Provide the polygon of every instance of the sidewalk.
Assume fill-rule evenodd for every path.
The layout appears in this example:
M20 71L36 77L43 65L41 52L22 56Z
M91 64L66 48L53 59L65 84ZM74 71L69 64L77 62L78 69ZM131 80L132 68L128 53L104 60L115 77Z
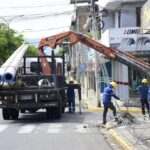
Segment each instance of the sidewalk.
M127 114L131 114L131 118L130 116L127 116L122 119L122 123L120 124L115 123L113 119L108 119L108 122L105 127L111 136L112 136L116 143L118 143L122 149L127 150L149 150L150 148L150 121L148 115L147 116L145 120L144 119L141 113L141 111L140 107L124 107L120 102L119 107L118 114L126 115ZM97 107L96 98L95 94L93 91L89 91L88 94L88 98L87 95L84 93L82 93L82 100L83 108L86 109L93 111L101 111L104 109L101 107Z

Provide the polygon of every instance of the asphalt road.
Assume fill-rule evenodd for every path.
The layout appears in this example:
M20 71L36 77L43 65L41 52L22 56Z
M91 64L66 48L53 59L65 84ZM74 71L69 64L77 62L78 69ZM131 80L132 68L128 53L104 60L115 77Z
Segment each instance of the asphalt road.
M83 112L81 116L79 113L72 114L66 113L62 115L62 119L58 120L50 120L46 119L45 112L41 110L37 113L31 114L27 113L19 116L19 120L15 121L6 121L2 119L1 110L0 111L0 150L100 150L98 149L105 150L112 150L112 146L108 143L98 127L96 126L100 120L101 115L99 113L101 112L89 112L91 111Z

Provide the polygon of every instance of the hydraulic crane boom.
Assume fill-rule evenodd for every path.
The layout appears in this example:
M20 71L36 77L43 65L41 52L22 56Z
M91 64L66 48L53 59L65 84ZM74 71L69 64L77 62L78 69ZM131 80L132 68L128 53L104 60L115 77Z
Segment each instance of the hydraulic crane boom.
M146 75L150 76L150 64L147 63L142 60L137 59L137 58L132 55L115 48L110 48L98 42L97 41L90 38L85 35L80 33L77 33L70 31L62 33L61 33L54 36L48 37L41 40L39 46L39 52L40 56L43 55L43 48L44 46L48 46L52 48L56 48L56 47L60 40L66 37L69 37L72 44L74 44L78 42L80 42L90 47L103 54L110 59L116 60L130 67L132 66L136 70L144 72ZM43 65L42 67L44 75L45 74L50 74L51 72L50 66L48 67L47 65ZM42 64L45 64L45 58L43 58Z

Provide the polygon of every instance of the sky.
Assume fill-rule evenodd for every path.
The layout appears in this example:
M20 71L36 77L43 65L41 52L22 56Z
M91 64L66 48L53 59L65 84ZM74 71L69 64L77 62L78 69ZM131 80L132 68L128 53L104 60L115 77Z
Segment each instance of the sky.
M19 34L23 34L26 40L27 39L38 39L46 37L60 33L65 31L69 31L69 28L71 24L71 17L76 14L75 13L75 6L74 4L70 4L70 0L0 0L0 21L4 21L11 28L15 30ZM100 3L104 4L106 0L101 0L96 3ZM82 4L77 4L80 5Z
M25 38L33 39L37 38L41 38L53 35L64 31L68 31L71 23L71 18L74 13L74 5L70 5L70 0L23 0L25 1L19 0L0 0L0 15L1 21L3 21L9 25L9 27L15 30L19 33L23 34Z

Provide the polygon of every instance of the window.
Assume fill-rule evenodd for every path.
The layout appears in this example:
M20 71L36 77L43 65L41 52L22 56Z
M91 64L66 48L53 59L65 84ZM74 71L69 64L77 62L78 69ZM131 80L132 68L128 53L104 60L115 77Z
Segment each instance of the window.
M118 26L120 29L121 25L121 11L118 11Z
M136 26L139 27L141 26L141 7L137 7L136 10Z

